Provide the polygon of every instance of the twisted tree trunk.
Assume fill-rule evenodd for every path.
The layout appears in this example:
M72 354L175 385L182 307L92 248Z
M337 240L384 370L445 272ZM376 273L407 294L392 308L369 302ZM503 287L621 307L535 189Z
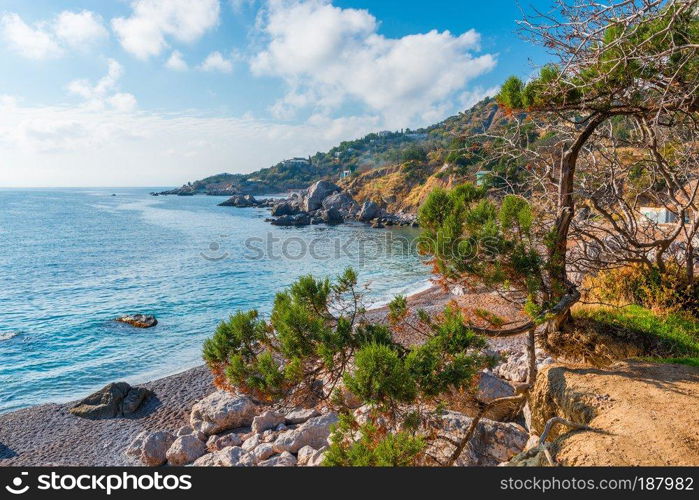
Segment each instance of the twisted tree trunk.
M563 297L570 288L566 270L568 238L571 223L575 214L574 183L576 168L580 152L597 128L609 117L604 113L592 113L584 122L585 126L576 139L564 152L561 158L558 182L558 201L557 218L550 245L547 265L550 284L550 292L553 297ZM559 331L570 319L570 308L567 308L550 320L548 327L548 332Z

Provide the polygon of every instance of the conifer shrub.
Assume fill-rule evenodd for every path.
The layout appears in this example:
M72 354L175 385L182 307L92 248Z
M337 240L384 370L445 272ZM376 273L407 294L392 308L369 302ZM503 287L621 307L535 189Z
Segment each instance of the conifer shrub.
M389 304L389 325L374 324L367 320L355 271L348 269L334 280L303 276L276 297L269 320L262 320L256 311L239 312L220 324L212 336L204 342L203 358L214 373L218 385L246 393L258 400L283 407L305 404L324 405L341 413L340 423L334 431L327 461L328 465L414 465L425 460L424 449L435 433L429 423L440 407L440 397L453 391L470 387L475 374L493 361L481 351L487 343L467 327L460 311L448 307L436 320L419 310L414 318L410 313L405 297L398 297ZM408 321L425 341L417 346L404 346L393 340L392 330L402 328ZM347 390L361 401L370 418L361 424L357 422L343 395Z

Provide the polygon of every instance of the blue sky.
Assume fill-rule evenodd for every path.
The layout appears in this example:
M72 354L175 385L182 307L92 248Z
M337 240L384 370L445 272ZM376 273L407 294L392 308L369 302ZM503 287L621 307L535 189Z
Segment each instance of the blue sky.
M0 186L168 186L220 172L247 172L270 165L286 157L310 154L371 131L428 125L441 120L493 93L508 74L526 75L547 59L542 50L525 44L514 33L520 12L514 1L312 0L51 0L0 0ZM530 4L545 9L549 1L533 0Z

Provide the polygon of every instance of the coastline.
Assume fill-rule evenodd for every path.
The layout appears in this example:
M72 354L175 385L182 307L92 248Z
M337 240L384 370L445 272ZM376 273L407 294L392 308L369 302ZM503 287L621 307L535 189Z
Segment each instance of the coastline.
M0 466L132 466L141 464L124 454L125 449L137 435L143 431L165 430L175 432L182 426L188 425L188 418L193 404L215 390L210 371L202 364L178 373L137 384L152 390L155 394L135 414L124 418L94 421L75 417L68 412L78 399L87 395L82 393L74 401L63 403L46 403L0 414ZM450 295L436 286L425 289L418 288L408 299L413 306L434 310L450 300ZM387 306L383 305L366 312L373 321L383 321Z
M155 393L135 414L123 418L94 421L76 417L68 412L77 400L65 403L46 403L14 411L0 415L0 466L137 466L141 464L123 453L135 437L143 431L169 431L174 433L181 427L187 425L192 404L215 391L210 371L203 364L179 373L138 384L151 390ZM417 289L407 297L410 310L423 309L431 314L438 314L450 300L466 307L482 302L486 297L479 293L456 295L434 285L426 289ZM499 351L515 348L524 343L524 336L489 339L492 349ZM387 306L383 305L367 311L367 316L371 321L380 322L386 321ZM420 341L408 335L397 340L409 344Z

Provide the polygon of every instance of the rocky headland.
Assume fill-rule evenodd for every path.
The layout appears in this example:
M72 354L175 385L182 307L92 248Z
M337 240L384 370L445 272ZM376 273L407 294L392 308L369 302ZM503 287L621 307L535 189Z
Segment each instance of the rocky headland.
M393 226L417 226L416 214L404 212L392 213L370 200L356 201L351 194L332 182L322 180L315 183L305 190L293 192L289 197L281 199L257 199L251 194L236 194L219 205L225 207L250 208L250 207L267 208L271 210L271 217L266 220L275 226L304 226L321 224L334 225L349 221L356 221L370 224L373 228L381 228Z

